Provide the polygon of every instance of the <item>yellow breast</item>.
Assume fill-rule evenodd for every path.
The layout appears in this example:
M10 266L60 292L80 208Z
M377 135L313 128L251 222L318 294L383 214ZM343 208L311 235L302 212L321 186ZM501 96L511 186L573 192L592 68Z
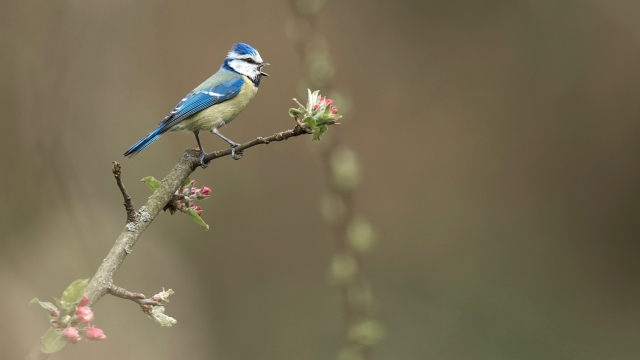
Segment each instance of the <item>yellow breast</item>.
M220 127L231 122L248 104L256 94L258 89L246 76L243 76L244 83L239 93L233 98L212 106L197 113L183 120L172 127L170 131L209 131Z

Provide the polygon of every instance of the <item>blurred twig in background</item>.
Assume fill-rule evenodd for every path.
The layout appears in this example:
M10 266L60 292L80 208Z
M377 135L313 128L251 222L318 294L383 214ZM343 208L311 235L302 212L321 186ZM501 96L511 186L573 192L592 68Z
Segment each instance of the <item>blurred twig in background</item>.
M366 219L355 212L354 193L361 178L361 174L356 153L347 146L343 140L340 132L337 128L324 142L320 156L326 175L327 192L320 199L320 211L329 228L331 235L336 242L336 251L330 269L331 280L339 289L343 306L346 344L338 355L338 360L367 360L371 358L371 348L384 337L384 328L382 324L373 318L372 292L364 270L361 254L371 248L375 241L375 234L371 225ZM348 110L348 99L332 89L332 81L334 74L334 68L329 55L328 42L317 28L317 16L324 4L325 0L288 0L295 15L287 21L285 31L300 57L305 75L301 88L321 88L336 102L341 104L340 110L342 115Z

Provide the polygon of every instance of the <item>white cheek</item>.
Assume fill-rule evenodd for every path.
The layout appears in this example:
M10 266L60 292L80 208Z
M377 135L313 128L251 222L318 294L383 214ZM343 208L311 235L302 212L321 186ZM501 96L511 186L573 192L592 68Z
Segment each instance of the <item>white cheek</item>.
M245 75L251 78L255 78L258 74L258 72L255 66L247 63L244 61L238 60L234 60L230 62L229 61L230 68L231 67L239 73L243 75Z

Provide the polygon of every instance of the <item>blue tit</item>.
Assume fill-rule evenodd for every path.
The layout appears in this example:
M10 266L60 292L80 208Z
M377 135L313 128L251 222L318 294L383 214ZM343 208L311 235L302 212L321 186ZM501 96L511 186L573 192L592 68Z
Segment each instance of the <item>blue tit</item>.
M242 152L238 152L239 157L234 150L239 144L232 141L221 134L218 129L234 120L256 94L261 81L262 76L269 76L261 70L268 63L263 61L257 50L244 43L238 43L233 46L217 72L185 96L164 119L157 128L131 147L124 155L130 157L141 151L165 133L176 131L188 131L194 133L200 150L200 164L204 169L208 164L203 163L203 159L206 154L202 148L199 138L199 131L210 131L223 139L230 144L232 151L232 157L237 160L242 156Z

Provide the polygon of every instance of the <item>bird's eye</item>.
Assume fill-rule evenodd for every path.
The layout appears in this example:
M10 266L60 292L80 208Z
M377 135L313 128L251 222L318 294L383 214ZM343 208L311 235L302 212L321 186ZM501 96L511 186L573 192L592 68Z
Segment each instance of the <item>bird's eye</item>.
M247 62L255 64L256 62L251 58L246 58L245 61L247 61Z

